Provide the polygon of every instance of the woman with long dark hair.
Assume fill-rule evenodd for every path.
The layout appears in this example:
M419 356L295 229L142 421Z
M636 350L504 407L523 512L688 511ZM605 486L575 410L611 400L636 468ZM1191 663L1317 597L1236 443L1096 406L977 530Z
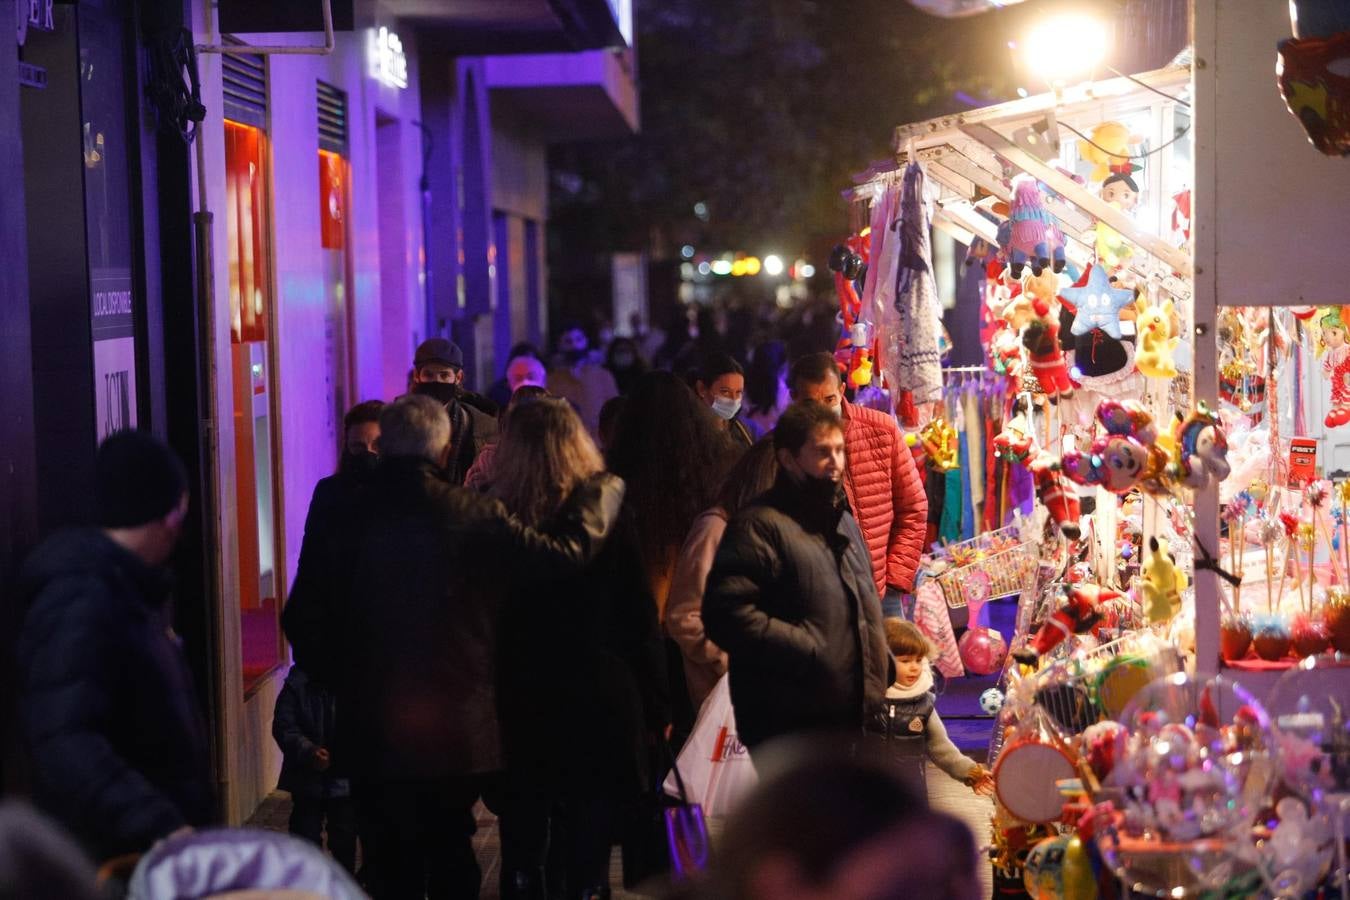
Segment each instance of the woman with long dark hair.
M504 608L499 663L499 710L507 772L491 798L502 819L502 897L543 897L545 858L558 861L550 880L566 882L567 896L607 896L611 844L621 835L625 812L636 803L651 775L647 753L667 721L664 649L654 607L625 587L633 576L623 576L625 552L612 541L582 576L552 585L546 595L536 589L511 596ZM576 412L563 400L543 397L517 406L510 415L496 455L489 492L525 523L543 526L563 507L572 491L604 467L603 459Z
M688 692L693 708L698 709L727 668L727 654L708 639L702 623L702 601L707 578L719 543L731 517L773 485L778 469L771 438L763 438L749 449L731 470L721 487L716 504L699 515L694 522L680 552L675 568L666 615L666 629L681 649Z
M623 478L627 484L621 530L634 541L651 598L662 619L676 557L695 518L713 503L724 477L736 457L736 450L721 422L681 379L668 372L650 372L638 381L626 404L608 458L609 469Z

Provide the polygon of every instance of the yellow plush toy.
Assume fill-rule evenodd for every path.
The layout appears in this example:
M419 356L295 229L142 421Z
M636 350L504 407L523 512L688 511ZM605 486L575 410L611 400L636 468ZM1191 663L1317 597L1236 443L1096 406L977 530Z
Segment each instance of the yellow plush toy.
M1150 622L1157 623L1169 621L1181 608L1181 593L1188 585L1187 577L1177 565L1165 541L1152 536L1149 541L1149 549L1143 560L1138 585L1140 597Z
M1137 143L1126 126L1116 121L1106 121L1094 127L1090 133L1091 141L1083 140L1078 141L1080 156L1095 165L1088 179L1094 182L1103 182L1114 169L1130 164L1128 147L1132 143Z
M1136 324L1138 344L1136 355L1136 365L1141 374L1153 378L1172 379L1178 374L1173 358L1173 353L1181 339L1172 335L1171 323L1173 308L1171 300L1167 300L1160 306L1150 306L1141 298L1136 304Z

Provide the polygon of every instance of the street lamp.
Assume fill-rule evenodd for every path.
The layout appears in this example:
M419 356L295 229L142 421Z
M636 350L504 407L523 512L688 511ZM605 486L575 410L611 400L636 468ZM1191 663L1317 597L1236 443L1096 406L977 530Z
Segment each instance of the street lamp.
M762 263L762 270L766 275L775 277L781 274L784 269L784 264L782 260L778 255L770 254L764 257Z
M1106 23L1086 14L1062 14L1042 21L1031 30L1019 49L1023 62L1053 86L1060 87L1072 80L1090 78L1094 70L1104 62L1109 48L1109 37Z

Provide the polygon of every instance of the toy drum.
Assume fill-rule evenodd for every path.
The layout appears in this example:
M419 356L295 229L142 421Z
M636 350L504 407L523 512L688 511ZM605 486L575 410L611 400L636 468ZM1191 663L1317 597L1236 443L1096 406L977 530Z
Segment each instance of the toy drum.
M997 797L1000 804L1019 820L1034 823L1047 823L1056 821L1060 818L1064 800L1056 785L1058 781L1076 778L1078 774L1073 762L1065 752L1053 745L1037 739L1021 738L1006 746L1001 753L993 770Z

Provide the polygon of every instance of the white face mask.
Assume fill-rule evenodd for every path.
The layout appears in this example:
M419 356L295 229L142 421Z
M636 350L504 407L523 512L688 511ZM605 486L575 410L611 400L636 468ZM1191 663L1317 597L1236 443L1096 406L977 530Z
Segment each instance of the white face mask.
M717 415L726 420L734 419L741 407L741 401L723 397L718 397L713 402L711 408Z
M843 413L843 409L842 402L831 406L830 408L837 418L838 417L842 419Z

